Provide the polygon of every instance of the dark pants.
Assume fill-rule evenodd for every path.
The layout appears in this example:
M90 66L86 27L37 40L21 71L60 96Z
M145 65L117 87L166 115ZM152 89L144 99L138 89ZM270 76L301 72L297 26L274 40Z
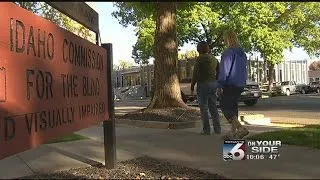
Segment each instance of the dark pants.
M209 115L209 111L210 112L213 123L215 133L220 133L221 131L220 121L219 116L218 110L216 104L217 98L215 92L216 92L217 84L216 82L211 82L209 83L201 83L197 84L197 93L199 106L200 108L201 116L203 123L203 131L209 133L210 133Z
M244 88L236 87L237 86L228 85L223 88L223 92L221 95L219 103L220 103L220 108L226 119L229 121L234 117L238 117L239 116L238 107L238 101Z

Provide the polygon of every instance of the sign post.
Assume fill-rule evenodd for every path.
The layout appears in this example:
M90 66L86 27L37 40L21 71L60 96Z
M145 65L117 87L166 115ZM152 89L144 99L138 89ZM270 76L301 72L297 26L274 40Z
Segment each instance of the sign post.
M105 161L105 164L107 168L112 169L116 167L116 161L117 163L116 156L116 145L115 126L115 122L114 113L115 115L114 108L114 96L112 79L113 61L113 56L112 45L113 44L110 43L106 44L102 44L102 47L106 49L107 51L107 63L106 63L109 68L107 72L107 84L108 90L107 88L108 94L109 120L103 122L104 140Z

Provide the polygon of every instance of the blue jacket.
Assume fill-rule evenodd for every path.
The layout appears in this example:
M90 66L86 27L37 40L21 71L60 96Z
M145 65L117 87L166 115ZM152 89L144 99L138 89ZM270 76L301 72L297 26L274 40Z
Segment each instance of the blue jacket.
M233 85L239 87L244 87L246 86L247 74L247 58L245 53L243 49L241 48L227 48L223 53L221 57L218 80L218 88L222 88L226 85ZM231 70L232 63L234 61L233 67ZM230 71L230 75L229 77L229 73Z

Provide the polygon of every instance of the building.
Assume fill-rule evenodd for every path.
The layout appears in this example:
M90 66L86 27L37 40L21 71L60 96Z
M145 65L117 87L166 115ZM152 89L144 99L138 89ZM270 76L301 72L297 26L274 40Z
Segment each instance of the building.
M144 65L142 66L136 66L121 70L116 70L113 72L113 76L114 86L117 90L122 91L131 87L138 89L137 91L144 91L145 96L149 96L152 89L154 74L153 69L153 65ZM117 94L117 93L118 92L114 93Z
M115 75L114 79L115 87L125 87L139 85L141 84L140 67L135 66L127 69L119 70L114 71L114 75Z
M280 64L275 65L274 68L274 77L273 81L275 82L290 81L294 81L298 84L307 84L309 81L308 74L309 60L287 60ZM265 83L269 81L269 70L267 65L264 61L260 60L249 60L248 63L248 79L260 83Z
M315 70L313 71L308 71L309 82L320 81L320 70Z
M154 65L152 64L150 65L144 65L132 67L128 69L114 71L114 84L116 88L123 88L134 87L137 89L142 89L144 96L150 96L154 82ZM293 60L289 61L286 61L280 64L274 66L274 82L291 81L296 81L297 84L309 83L310 79L308 75L308 69L310 62L309 60ZM269 70L267 65L264 61L260 60L253 60L249 59L247 69L248 67L248 79L262 84L268 82L269 74ZM178 65L178 74L179 80L191 78L194 66L196 59L189 59L185 60L179 60ZM314 77L319 79L320 75L315 75L318 77Z
M275 70L276 68L275 72L276 82L289 81L294 81L298 84L305 84L309 83L308 72L309 68L308 64L308 60L297 60L293 61L285 61L285 62L278 65L276 65Z

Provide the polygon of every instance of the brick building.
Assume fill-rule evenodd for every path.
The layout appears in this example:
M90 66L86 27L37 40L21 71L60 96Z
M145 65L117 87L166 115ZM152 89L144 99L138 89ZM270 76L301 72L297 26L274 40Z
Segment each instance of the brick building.
M309 82L320 81L320 70L317 70L313 71L308 71L309 81Z

